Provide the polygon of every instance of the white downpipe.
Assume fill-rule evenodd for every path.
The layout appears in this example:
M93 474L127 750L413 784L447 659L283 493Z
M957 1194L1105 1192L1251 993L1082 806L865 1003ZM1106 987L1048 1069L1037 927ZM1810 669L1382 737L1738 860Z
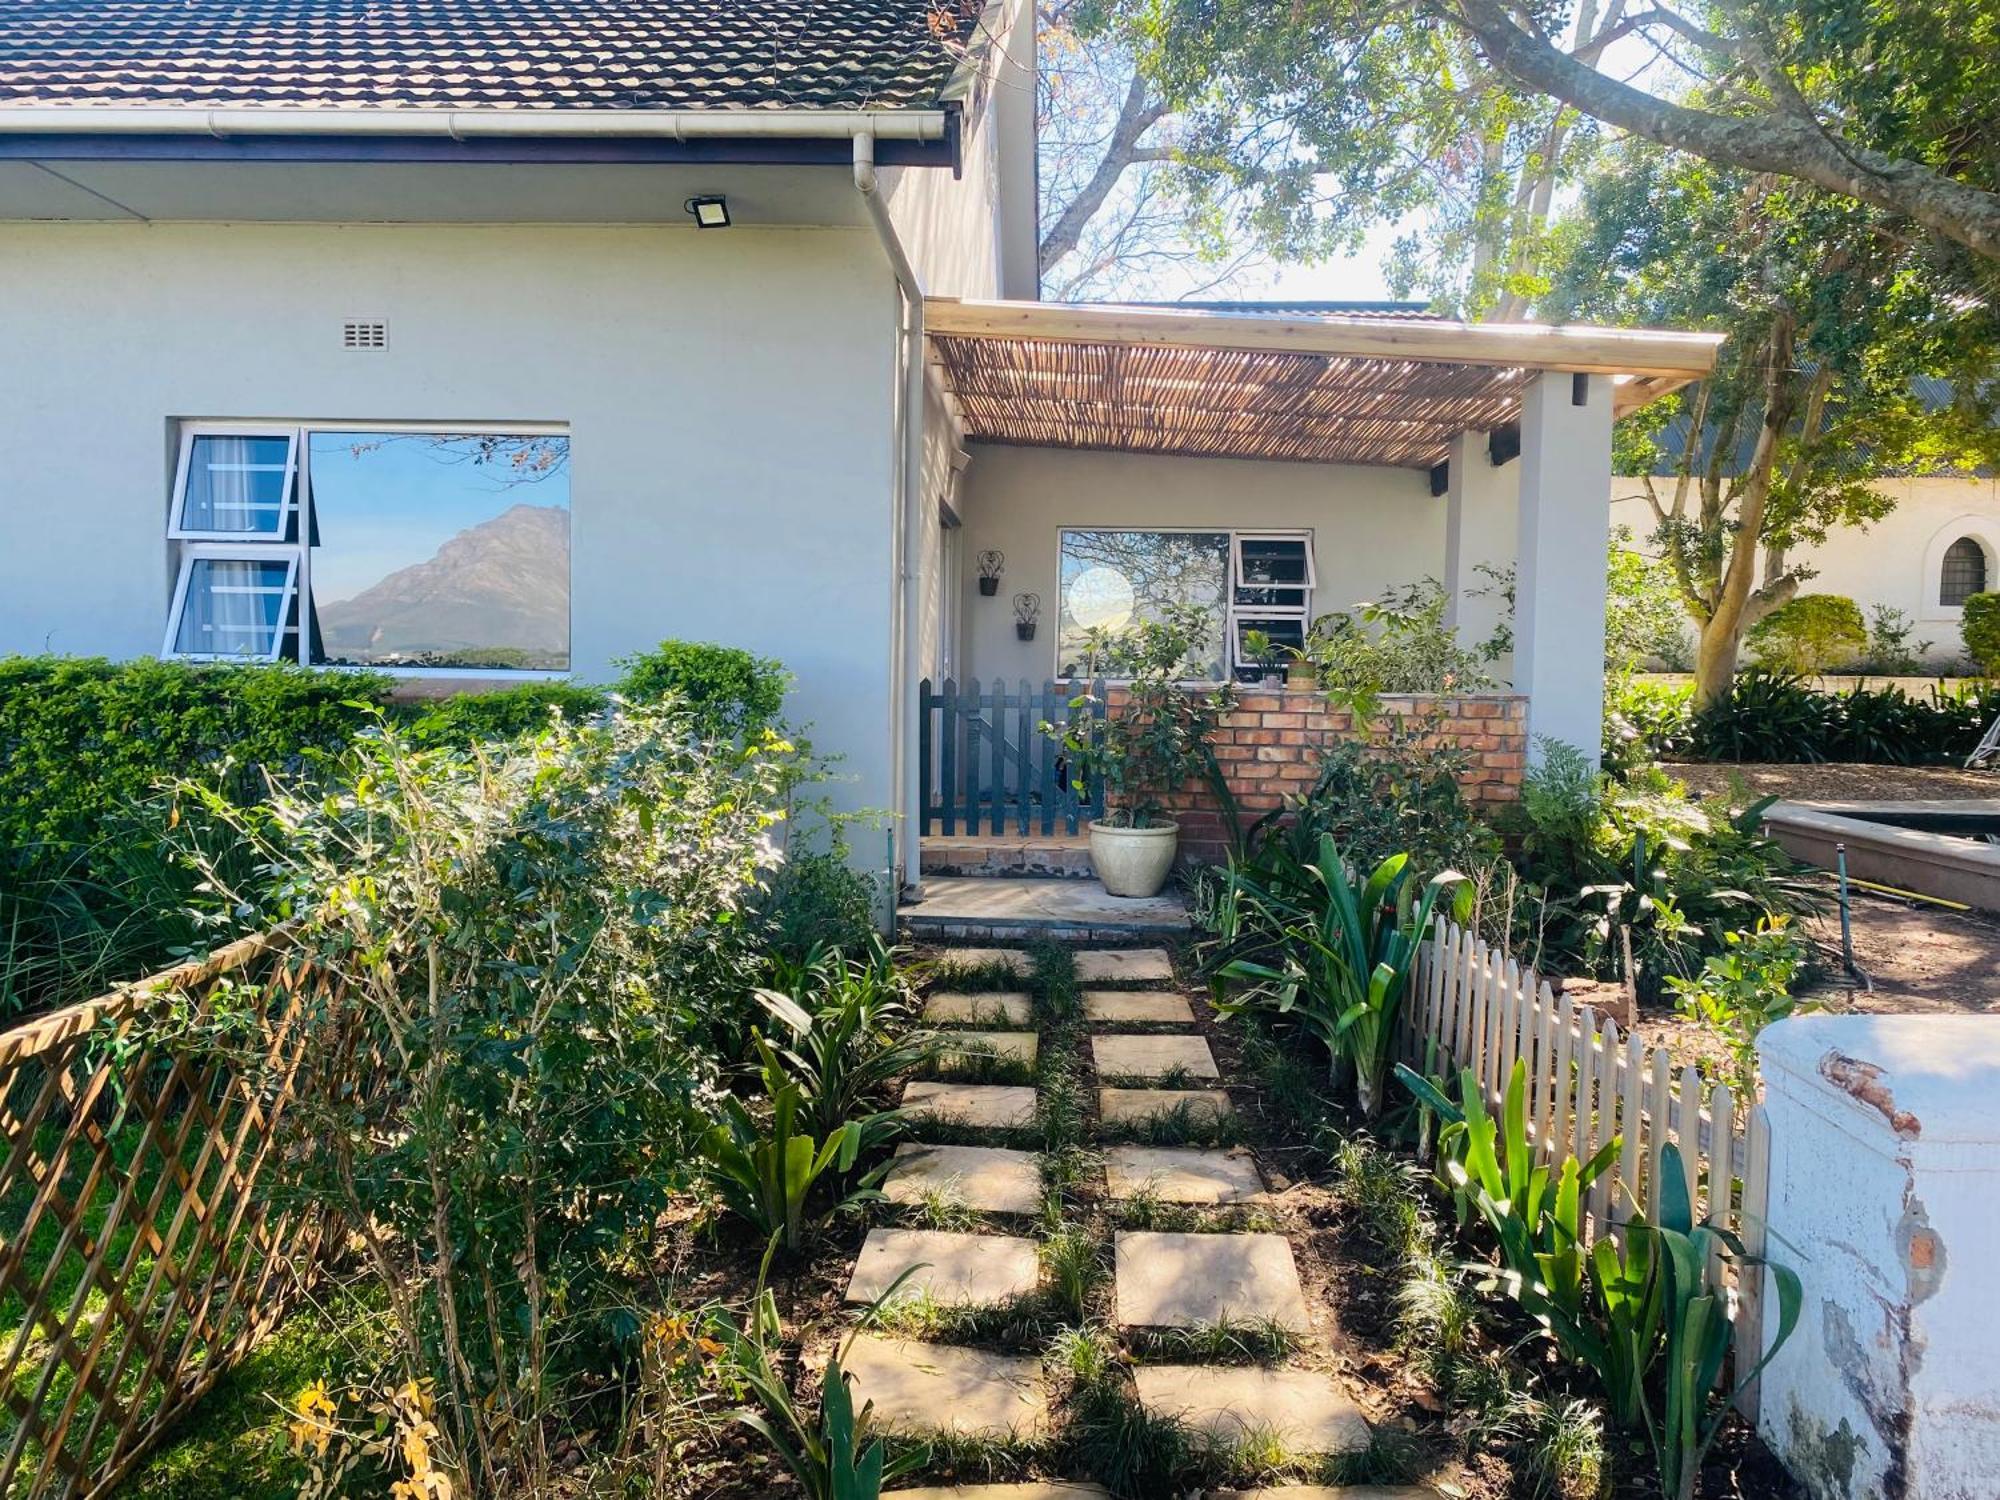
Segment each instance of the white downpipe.
M528 137L658 138L679 141L726 138L938 141L947 136L945 111L700 110L327 108L323 109L163 108L77 105L0 108L0 134L157 134L213 137L355 135L453 138Z
M853 142L855 183L889 259L901 294L905 388L900 413L891 570L894 580L889 737L895 758L892 774L892 811L902 835L897 846L902 884L920 884L920 779L915 773L919 735L913 705L922 664L917 660L921 632L917 627L920 605L916 554L921 535L923 425L926 391L922 286L880 193L871 135L857 133Z

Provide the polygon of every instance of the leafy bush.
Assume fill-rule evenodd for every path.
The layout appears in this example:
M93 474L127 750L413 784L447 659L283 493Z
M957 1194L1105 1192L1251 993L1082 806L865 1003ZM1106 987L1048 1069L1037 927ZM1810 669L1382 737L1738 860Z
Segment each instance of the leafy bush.
M552 681L527 683L491 692L466 693L410 705L398 713L409 741L417 747L458 746L521 738L547 728L552 711L577 720L602 712L609 701L603 690L581 684Z
M1363 1115L1375 1119L1383 1107L1395 1029L1421 943L1441 898L1460 922L1469 914L1473 888L1457 871L1441 871L1420 886L1409 877L1409 855L1394 854L1357 879L1330 837L1322 837L1310 860L1297 859L1288 845L1278 844L1258 866L1233 865L1226 878L1211 967L1219 981L1246 980L1251 987L1240 999L1216 1001L1219 1013L1232 1016L1252 1007L1272 1009L1305 1024L1328 1049L1332 1067L1350 1069Z
M1760 829L1766 800L1716 816L1690 799L1684 788L1656 769L1635 771L1622 782L1595 772L1573 748L1546 741L1524 780L1522 800L1500 820L1515 844L1514 862L1527 889L1514 905L1512 939L1532 966L1552 972L1631 979L1643 999L1657 998L1669 976L1692 974L1706 954L1723 951L1725 933L1753 925L1762 915L1816 911L1821 898L1788 855ZM1625 952L1629 942L1634 973L1625 974Z
M760 909L764 924L764 940L774 953L793 959L804 959L819 950L864 951L875 937L880 884L876 877L855 869L836 827L830 848L823 850L799 849L799 839L767 881Z
M1430 579L1385 593L1381 599L1358 605L1353 613L1334 611L1315 619L1303 652L1314 665L1322 687L1337 700L1354 705L1358 717L1371 717L1375 700L1384 694L1472 693L1493 686L1489 668L1511 645L1511 624L1503 624L1500 636L1474 647L1466 647L1445 617L1450 600L1436 580Z
M618 659L623 672L617 690L628 699L650 703L672 694L684 704L693 723L704 737L744 740L777 727L791 679L781 662L735 648L705 643L665 641L653 649Z
M1840 670L1862 675L1911 675L1920 673L1924 667L1924 656L1932 642L1914 639L1916 624L1904 610L1878 604L1870 607L1867 648L1858 658L1840 665Z
M1621 673L1656 663L1668 671L1686 670L1691 660L1688 614L1670 565L1634 550L1632 528L1622 525L1612 528L1607 575L1605 660L1607 671Z
M1718 1033L1729 1048L1736 1075L1735 1084L1739 1099L1755 1099L1758 1085L1756 1038L1766 1026L1814 1005L1794 999L1791 992L1807 955L1803 943L1790 930L1786 916L1761 918L1754 929L1724 934L1725 952L1707 958L1701 971L1692 977L1670 977L1667 982L1685 1012Z
M839 950L821 951L783 976L785 988L759 990L759 1002L787 1035L783 1059L802 1092L804 1122L812 1133L825 1137L849 1122L859 1123L865 1146L885 1135L898 1118L885 1104L891 1082L933 1057L936 1037L913 1027L915 1008L910 990L897 971L896 952L874 940L863 959L850 960Z
M1912 765L1957 763L1970 753L1996 709L1996 694L1990 689L1947 690L1933 685L1927 699L1912 698L1900 689L1859 687L1840 693L1819 693L1798 676L1753 667L1737 675L1728 694L1694 716L1692 749L1698 757L1711 760L1784 763L1830 761Z
M1630 674L1618 674L1606 679L1605 722L1602 753L1605 766L1617 770L1663 759L1685 759L1694 747L1692 685L1652 681Z
M413 748L387 724L355 741L349 782L332 791L308 778L287 778L265 808L245 810L202 788L189 788L257 854L260 880L228 894L263 917L293 920L299 959L344 980L343 986L300 986L293 1016L266 1007L255 989L215 1027L170 1037L183 1050L229 1053L253 1090L270 1088L271 1027L287 1025L325 1077L298 1092L270 1152L287 1170L259 1178L273 1214L333 1206L388 1294L402 1378L435 1384L437 1461L479 1495L549 1494L548 1444L514 1441L568 1411L583 1373L615 1367L631 1315L620 1277L673 1195L686 1190L720 1083L718 1063L688 1045L710 1007L744 1008L759 965L748 914L787 772L777 756L719 753L692 740L685 720L663 708L634 707L589 723L562 723L502 752Z
M1168 606L1158 619L1143 620L1115 632L1099 627L1087 633L1084 650L1090 676L1101 674L1124 680L1124 702L1113 713L1090 687L1070 700L1063 724L1042 723L1039 731L1055 739L1069 758L1071 783L1081 796L1096 778L1104 788L1107 825L1135 828L1161 827L1168 822L1165 799L1184 784L1211 771L1210 746L1218 723L1234 699L1230 685L1208 691L1184 690L1185 664L1200 652L1214 625L1206 611L1194 606Z
M1823 673L1835 664L1852 659L1868 647L1868 627L1859 607L1850 597L1830 594L1798 594L1750 627L1745 639L1765 665L1782 671L1810 675Z
M1964 602L1961 618L1961 634L1967 653L1982 672L1989 676L2000 676L2000 593L1986 592L1970 596Z

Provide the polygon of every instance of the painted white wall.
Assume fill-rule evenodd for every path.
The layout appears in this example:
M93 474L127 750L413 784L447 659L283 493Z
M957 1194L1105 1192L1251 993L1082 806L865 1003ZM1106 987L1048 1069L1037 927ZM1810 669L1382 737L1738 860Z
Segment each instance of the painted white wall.
M960 174L933 167L885 167L881 173L885 197L896 230L927 294L989 299L1000 295L1000 180L1001 137L990 80L975 105L966 110Z
M1430 495L1427 473L1412 470L1193 458L973 443L964 492L962 677L1042 680L1054 671L1058 614L1058 532L1066 527L1311 528L1317 573L1315 612L1343 609L1392 587L1443 574L1445 501ZM1010 599L1021 591L1041 597L1041 620L1033 643L1017 641ZM980 596L976 587L978 552L1002 550L1007 560L997 596Z
M1879 481L1876 487L1896 501L1893 512L1868 528L1840 528L1824 544L1802 549L1797 557L1819 571L1804 589L1849 596L1867 611L1876 604L1900 609L1917 624L1916 637L1931 643L1927 658L1942 666L1962 655L1958 607L1938 604L1938 590L1943 552L1959 536L1972 536L1987 551L1989 588L2000 588L2000 477L1922 477ZM1612 522L1630 527L1642 551L1656 523L1639 479L1618 476L1610 485ZM1656 480L1663 501L1671 502L1671 481Z
M1579 748L1595 764L1602 741L1603 653L1607 585L1608 515L1598 500L1610 484L1611 379L1554 372L1535 376L1522 401L1513 684L1529 697L1530 754L1546 739Z
M1011 299L1040 300L1037 135L1037 87L1038 53L1035 6L1028 0L1012 0L1006 46L992 82L996 140L999 205L1000 296Z
M869 229L695 231L657 228L0 224L0 452L0 650L143 655L158 650L172 577L165 525L174 421L185 418L566 422L572 438L573 653L577 677L605 678L615 657L669 637L716 640L781 657L799 678L789 710L814 724L817 744L849 754L850 804L886 806L895 293L885 257ZM381 353L342 350L341 320L359 316L388 320L391 346Z
M1760 1433L1818 1500L1890 1500L1992 1495L2000 1459L2000 1280L1992 1250L2000 1228L2000 1019L1986 1016L1818 1016L1779 1021L1758 1039L1771 1139L1768 1253L1798 1272L1804 1292L1799 1327L1761 1377ZM1765 1337L1774 1329L1776 1297L1766 1294Z
M1514 562L1518 540L1518 514L1521 465L1514 461L1494 466L1489 457L1490 434L1468 430L1453 440L1448 463L1449 482L1446 503L1445 559L1440 579L1449 600L1449 619L1457 626L1461 639L1471 644L1490 640L1503 623L1506 607L1501 577ZM1511 671L1510 657L1496 662L1492 675L1506 681Z

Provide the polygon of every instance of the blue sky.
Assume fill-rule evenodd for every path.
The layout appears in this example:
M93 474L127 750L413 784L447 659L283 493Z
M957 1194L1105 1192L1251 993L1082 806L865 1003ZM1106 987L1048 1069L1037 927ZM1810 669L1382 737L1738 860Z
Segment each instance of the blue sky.
M350 598L397 570L429 559L450 538L519 504L569 507L569 480L566 468L533 482L510 482L512 472L504 462L479 465L469 459L472 441L442 442L435 435L320 432L310 437L310 466L320 545L312 555L314 597L328 603Z

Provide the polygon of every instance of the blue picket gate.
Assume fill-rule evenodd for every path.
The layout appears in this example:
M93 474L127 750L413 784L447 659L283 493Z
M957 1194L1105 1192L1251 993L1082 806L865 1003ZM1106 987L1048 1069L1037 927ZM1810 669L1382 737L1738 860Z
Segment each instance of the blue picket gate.
M1037 689L1024 679L1011 691L1003 681L984 689L976 678L960 684L948 678L936 686L927 678L920 685L920 746L922 833L954 836L1076 833L1085 822L1103 814L1103 790L1093 777L1080 793L1072 783L1068 758L1056 740L1040 732L1042 722L1064 723L1079 686L1047 680ZM1104 715L1102 683L1092 692L1094 715Z

